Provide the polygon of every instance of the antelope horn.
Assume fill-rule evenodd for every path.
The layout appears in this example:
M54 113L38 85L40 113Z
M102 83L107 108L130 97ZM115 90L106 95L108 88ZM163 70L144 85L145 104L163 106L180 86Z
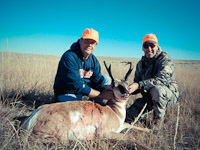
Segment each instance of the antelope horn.
M112 81L112 84L114 82L114 78L111 72L111 64L110 64L108 69L107 65L105 61L103 61L106 69L109 74L110 77Z
M125 76L124 80L127 81L128 81L128 79L133 69L132 62L120 62L122 63L126 63L126 65L130 64L130 67L128 71Z

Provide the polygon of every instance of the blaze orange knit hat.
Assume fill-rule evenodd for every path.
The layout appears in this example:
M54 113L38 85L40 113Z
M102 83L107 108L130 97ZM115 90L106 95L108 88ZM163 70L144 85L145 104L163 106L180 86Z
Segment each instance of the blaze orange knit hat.
M146 35L145 35L143 39L142 44L143 44L148 41L149 42L158 43L158 40L156 36L154 36L156 35L151 33Z
M84 39L90 39L95 40L98 44L99 40L99 33L95 30L91 28L92 29L88 29L88 28L83 32L82 37Z

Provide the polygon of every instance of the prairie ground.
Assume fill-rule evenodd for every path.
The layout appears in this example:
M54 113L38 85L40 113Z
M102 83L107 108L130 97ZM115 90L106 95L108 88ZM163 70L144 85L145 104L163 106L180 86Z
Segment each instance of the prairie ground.
M166 116L167 120L164 125L162 130L156 135L136 130L129 130L126 134L130 137L130 141L119 140L97 139L85 141L70 141L65 144L60 143L56 140L52 141L35 141L26 133L19 130L20 123L15 117L26 116L30 114L36 108L41 105L54 102L53 85L58 63L60 57L41 55L6 53L0 52L0 94L1 98L0 103L0 149L70 149L126 149L145 149L145 147L152 149L185 149L196 150L200 148L200 85L200 61L178 60L174 60L175 64L175 73L176 79L179 85L180 97L180 111L178 111L178 105L173 106L172 108L168 109ZM104 59L108 64L112 63L112 72L115 78L122 79L129 67L121 63L123 61L132 61L135 70L135 66L139 59L129 58L97 57L99 60L102 67L102 73L107 73L103 64ZM134 79L134 70L129 79L129 83ZM136 124L137 126L144 127L142 122L138 121ZM134 102L134 101L137 96L131 96L130 101Z

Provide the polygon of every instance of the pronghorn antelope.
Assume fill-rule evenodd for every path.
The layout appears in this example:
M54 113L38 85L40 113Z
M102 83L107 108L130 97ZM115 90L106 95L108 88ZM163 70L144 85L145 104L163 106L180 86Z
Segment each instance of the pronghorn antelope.
M104 64L112 80L112 84L111 84L113 91L114 95L114 99L108 101L108 104L105 106L100 105L100 104L89 101L75 101L71 102L71 101L59 103L49 104L41 106L34 111L23 123L22 128L27 130L31 132L35 137L39 138L43 138L54 137L62 141L69 140L77 139L81 140L86 139L91 139L95 137L99 137L114 138L117 133L121 132L125 128L126 128L130 125L124 122L126 114L126 103L128 99L129 95L126 87L128 86L127 81L130 74L133 69L131 62L129 70L126 74L125 79L121 80L114 79L114 78L111 72L111 66L110 64L109 69L104 61Z

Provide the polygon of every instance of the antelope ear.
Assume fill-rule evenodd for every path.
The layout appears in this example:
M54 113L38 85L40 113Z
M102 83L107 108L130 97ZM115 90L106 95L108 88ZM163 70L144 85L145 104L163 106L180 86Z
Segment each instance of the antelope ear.
M118 85L117 81L115 79L112 83L112 88L119 86Z

